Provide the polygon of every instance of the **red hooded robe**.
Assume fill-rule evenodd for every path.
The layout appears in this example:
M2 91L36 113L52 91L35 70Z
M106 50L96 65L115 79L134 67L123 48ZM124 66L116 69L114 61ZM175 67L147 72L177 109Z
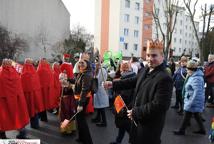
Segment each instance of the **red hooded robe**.
M54 94L54 80L53 73L48 62L45 60L41 60L39 64L37 70L37 74L38 72L41 88L43 100L44 106L45 104L45 109L47 110L55 108L54 105L54 98L53 100Z
M22 128L29 123L29 116L26 102L21 83L21 80L19 75L13 66L2 66L2 68L0 72L0 131L2 131L13 130Z
M62 73L65 69L68 77L68 78L73 79L74 78L73 69L73 65L72 64L67 62L63 62L63 64L61 64L61 68L60 66Z
M45 110L42 97L41 88L38 75L36 72L35 68L34 68L33 64L27 63L25 63L23 67L23 69L21 75L22 85L24 93L27 103L29 115L31 117L36 116L34 115Z
M54 101L54 106L57 107L59 107L59 102L61 94L61 85L59 80L59 76L61 72L60 66L58 64L54 64L53 66L53 70L54 82L54 88L55 94L53 98L55 102Z

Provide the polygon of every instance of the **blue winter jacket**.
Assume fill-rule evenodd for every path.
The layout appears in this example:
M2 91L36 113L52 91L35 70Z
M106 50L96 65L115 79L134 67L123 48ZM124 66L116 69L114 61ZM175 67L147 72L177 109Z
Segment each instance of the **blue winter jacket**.
M204 108L205 95L204 86L204 79L203 77L204 75L202 71L198 69L198 70L193 73L193 75L189 76L187 80L185 82L183 91L184 103L184 110L190 112L202 112Z

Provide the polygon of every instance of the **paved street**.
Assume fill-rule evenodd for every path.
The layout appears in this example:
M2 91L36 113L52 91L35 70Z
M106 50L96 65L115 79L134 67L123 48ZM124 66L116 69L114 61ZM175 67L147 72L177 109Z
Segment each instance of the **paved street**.
M192 135L192 131L197 130L197 126L195 121L196 120L192 119L190 128L188 128L187 133L185 136L177 136L173 135L172 131L177 128L179 127L182 116L177 115L176 111L175 110L170 108L167 115L166 123L162 136L162 144L209 144L208 135L204 136L193 134ZM29 138L37 139L41 139L41 143L44 144L77 144L75 141L76 135L68 136L64 136L60 135L58 128L59 124L58 123L57 116L50 114L48 114L49 122L47 123L40 122L41 129L37 130L32 129L28 126L27 128ZM94 115L89 115L88 117L88 121L94 144L110 144L108 143L115 139L117 133L117 129L115 128L113 115L110 110L108 108L107 113L108 127L104 128L96 127L96 125L91 123L90 120L93 116ZM207 132L209 131L210 127L210 122L211 118L214 114L214 109L210 108L206 108L206 109L203 115L206 119L205 123ZM9 131L11 132L7 132L7 136L11 138L14 138L17 132L15 131ZM128 144L128 137L126 133L126 136L122 143L123 144ZM171 100L174 101L174 98Z

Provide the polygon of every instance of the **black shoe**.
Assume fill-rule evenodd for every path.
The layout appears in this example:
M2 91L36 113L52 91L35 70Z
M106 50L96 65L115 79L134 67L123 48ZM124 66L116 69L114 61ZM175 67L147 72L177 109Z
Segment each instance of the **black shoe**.
M206 131L204 130L201 130L197 131L192 132L195 134L199 134L206 135Z
M29 126L33 129L39 129L41 127L37 126Z
M7 135L3 132L1 132L0 135L0 139L9 139L5 136Z
M101 121L97 118L94 118L90 120L92 121L90 122L95 123L99 123Z
M41 119L42 122L48 122L48 120L46 119Z
M173 135L185 135L185 131L176 130L172 132L175 134Z
M190 127L191 125L190 121L188 124L187 122L187 127Z
M114 142L109 143L112 144L120 144L122 143Z
M176 109L178 109L180 107L176 105L172 106L171 107L171 108Z
M19 139L30 139L26 136L20 135L17 135L16 138Z
M101 127L106 127L108 125L106 123L100 122L102 123L97 123L96 126Z
M207 120L205 118L201 116L201 120L204 122Z
M178 112L177 110L178 115L183 115L183 110L179 110Z
M78 138L74 140L77 142L80 143L82 142L82 140Z

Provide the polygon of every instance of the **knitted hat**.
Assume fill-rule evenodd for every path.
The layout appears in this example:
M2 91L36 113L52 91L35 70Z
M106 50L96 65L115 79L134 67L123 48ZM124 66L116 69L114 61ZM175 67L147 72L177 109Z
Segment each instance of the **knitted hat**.
M197 62L196 62L193 60L189 60L187 63L187 68L190 69L197 69L198 65Z

